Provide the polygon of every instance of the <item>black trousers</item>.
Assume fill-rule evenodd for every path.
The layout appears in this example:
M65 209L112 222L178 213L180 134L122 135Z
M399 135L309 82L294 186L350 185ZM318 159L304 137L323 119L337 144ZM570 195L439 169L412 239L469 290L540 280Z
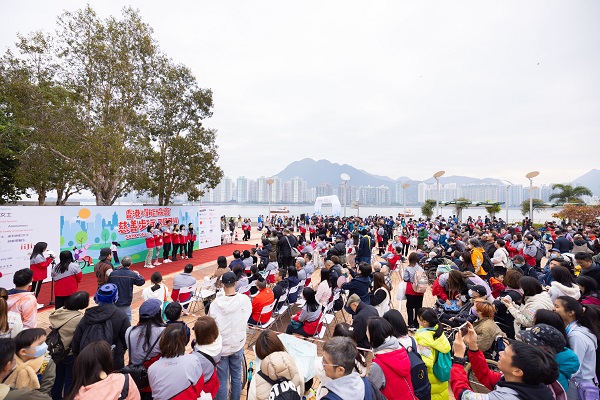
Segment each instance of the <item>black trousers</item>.
M169 256L171 248L171 242L167 242L169 243L163 243L163 259L166 260L170 257Z
M64 306L66 302L71 296L55 296L55 309L58 309Z
M175 261L177 258L177 253L179 249L180 244L173 243L172 257L172 261Z
M419 327L416 315L417 310L422 307L423 299L424 296L419 296L407 294L406 296L407 320L407 326L415 328ZM411 283L406 283L409 284Z
M33 281L32 284L31 288L31 292L33 292L36 298L38 297L43 281L39 280L41 281Z
M194 245L194 243L193 241L189 241L187 244L187 254L188 258L192 258L193 249Z

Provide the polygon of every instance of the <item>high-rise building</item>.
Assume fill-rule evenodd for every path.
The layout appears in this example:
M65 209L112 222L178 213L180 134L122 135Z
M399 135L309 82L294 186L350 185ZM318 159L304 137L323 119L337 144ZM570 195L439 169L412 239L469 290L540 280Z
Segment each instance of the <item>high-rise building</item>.
M329 196L333 194L333 191L330 185L328 184L322 184L316 187L316 196L319 197L325 196Z
M466 184L461 186L462 197L466 198L472 202L485 202L487 201L494 202L498 201L498 184L484 184Z
M290 191L290 203L301 203L305 201L305 194L307 186L306 181L299 177L295 177L291 180Z
M236 188L237 194L237 202L240 203L244 203L248 202L248 179L243 176L239 177L238 176Z

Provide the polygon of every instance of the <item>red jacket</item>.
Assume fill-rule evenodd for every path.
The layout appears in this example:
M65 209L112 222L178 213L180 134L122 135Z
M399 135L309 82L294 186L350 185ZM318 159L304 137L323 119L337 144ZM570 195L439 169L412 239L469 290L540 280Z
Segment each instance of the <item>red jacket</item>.
M169 232L164 232L163 235L163 243L170 243L172 242L171 235Z
M488 367L484 354L479 350L477 351L468 351L468 357L477 380L489 390L493 390L495 386L502 376L503 373L491 371ZM461 393L466 390L471 390L464 366L456 363L452 365L450 383L455 398L460 400Z
M180 244L180 236L179 232L174 232L171 236L171 240L173 244Z
M252 314L251 316L252 320L259 322L262 324L267 322L271 317L272 311L261 316L261 312L264 307L273 303L274 301L274 294L270 288L266 288L259 291L252 301Z
M491 277L489 281L489 285L492 291L492 295L494 298L498 298L503 290L505 290L505 285L497 279L493 277Z
M155 240L153 235L149 234L151 236L148 236L145 238L146 248L151 249L155 247Z
M439 276L434 282L432 288L432 295L437 297L445 302L449 299L447 294L445 290L439 283ZM408 288L408 283L407 286Z
M389 352L375 355L373 360L383 371L385 378L385 386L380 389L381 393L389 400L413 400L415 399L410 372L410 362L406 350L402 347L398 348L400 349Z
M44 261L33 264L31 264L32 259L31 261L30 259L30 268L33 272L33 276L32 281L34 282L38 281L42 281L47 278L47 269L50 264L51 264L52 260L52 259L48 257Z
M60 279L54 281L54 292L55 296L69 296L75 293L78 289L78 285L82 280L82 272L67 276Z
M155 247L161 247L163 244L163 239L162 235L156 235L155 237L154 235Z

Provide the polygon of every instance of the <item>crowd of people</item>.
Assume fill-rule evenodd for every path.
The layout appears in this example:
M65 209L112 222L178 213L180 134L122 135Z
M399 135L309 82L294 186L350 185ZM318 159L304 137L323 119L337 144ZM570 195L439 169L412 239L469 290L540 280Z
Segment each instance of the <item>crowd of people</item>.
M224 255L217 259L217 270L205 281L215 292L199 298L181 289L197 284L192 264L187 264L167 288L159 271L154 271L149 282L131 268L131 257L121 257L119 269L112 264L112 251L103 248L94 270L98 288L95 294L77 290L83 274L70 251L61 251L57 264L44 243L35 244L29 267L14 272L12 290L0 289L0 399L240 399L244 388L248 399L448 399L451 391L455 399L598 399L598 340L600 333L600 227L548 223L536 230L527 218L519 225L488 217L459 222L456 217L413 220L399 217L337 218L305 215L291 218L260 218L261 246L252 250L234 251L230 263ZM193 226L148 226L146 268L179 258L192 258ZM285 334L322 342L322 354L308 370L286 347ZM37 296L50 265L56 306L49 316L49 330L37 326ZM242 387L244 351L249 344L255 353L254 370L247 388ZM141 306L132 310L134 286L143 286ZM194 300L205 313L183 321ZM483 391L473 386L465 368L467 362ZM249 219L239 221L246 241L250 237ZM336 313L342 313L348 321L327 325L327 315L337 322ZM431 291L436 304L423 305L424 296ZM248 343L247 329L256 339Z

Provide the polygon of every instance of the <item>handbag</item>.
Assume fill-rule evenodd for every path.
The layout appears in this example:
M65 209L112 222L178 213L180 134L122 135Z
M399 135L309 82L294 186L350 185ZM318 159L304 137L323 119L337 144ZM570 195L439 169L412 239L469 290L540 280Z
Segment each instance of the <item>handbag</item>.
M303 323L295 320L291 320L290 323L294 329L298 329L303 326Z
M292 246L291 245L289 240L287 236L286 235L286 239L291 250L291 256L295 258L300 256L300 251L296 248Z
M396 297L397 300L401 301L406 299L406 287L407 283L405 281L401 281L399 285Z
M126 366L122 369L122 373L131 375L131 376L139 390L143 390L149 386L149 382L148 373L144 363L147 359L150 353L155 346L161 338L162 333L156 340L149 348L144 358L140 364L130 364ZM133 332L133 328L130 332L128 339L128 343L129 359L132 360L131 353L131 343L130 339Z
M600 400L600 393L598 388L594 382L575 382L580 400Z

